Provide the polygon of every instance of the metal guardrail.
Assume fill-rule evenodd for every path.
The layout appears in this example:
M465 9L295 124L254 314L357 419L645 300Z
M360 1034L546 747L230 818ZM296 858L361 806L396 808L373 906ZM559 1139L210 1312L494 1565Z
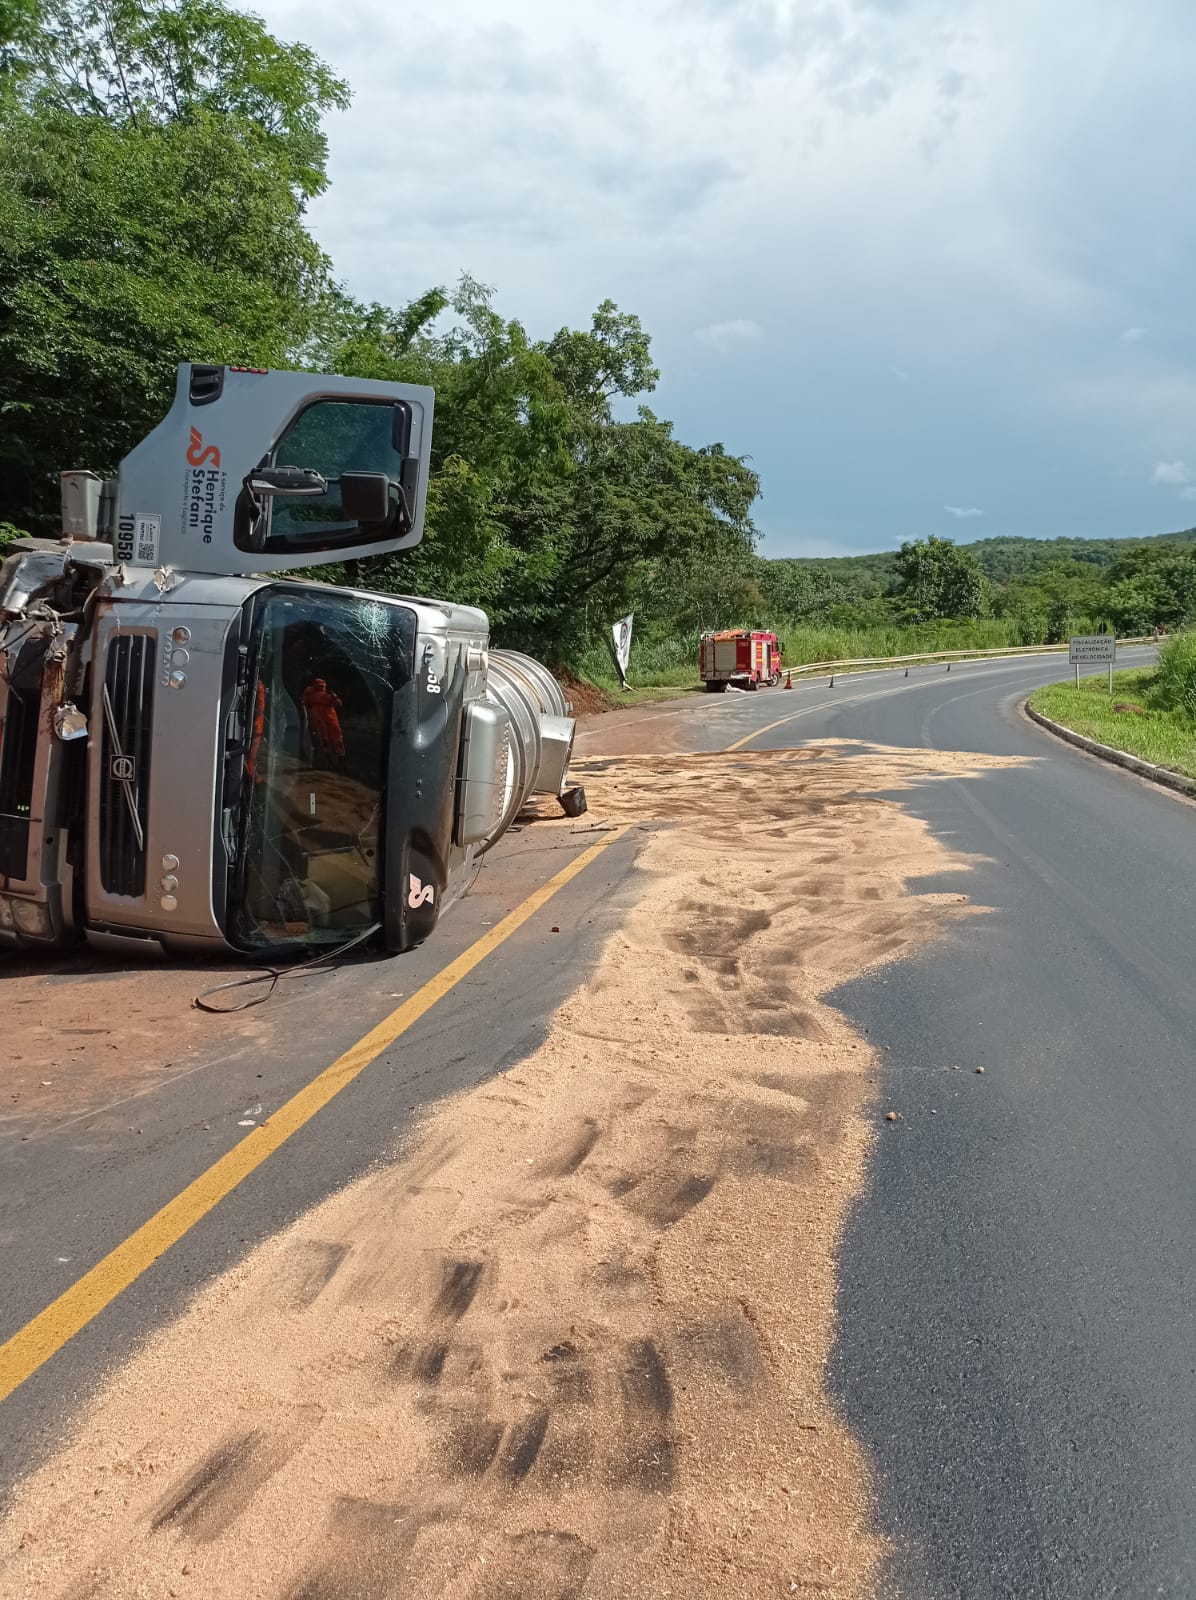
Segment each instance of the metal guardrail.
M1060 644L922 652L909 655L868 658L849 658L833 661L818 661L782 668L786 674L830 674L855 668L873 667L877 668L894 667L921 662L941 660L945 661L1038 655L1068 651L1067 641ZM1116 639L1118 646L1130 646L1159 643L1153 636Z

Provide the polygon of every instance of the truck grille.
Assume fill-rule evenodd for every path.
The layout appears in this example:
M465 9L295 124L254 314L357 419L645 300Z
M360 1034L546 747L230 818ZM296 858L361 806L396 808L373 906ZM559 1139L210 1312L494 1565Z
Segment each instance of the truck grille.
M146 635L121 635L110 641L103 685L103 730L99 809L99 869L102 888L111 893L141 897L145 891L151 736L155 668L155 637Z

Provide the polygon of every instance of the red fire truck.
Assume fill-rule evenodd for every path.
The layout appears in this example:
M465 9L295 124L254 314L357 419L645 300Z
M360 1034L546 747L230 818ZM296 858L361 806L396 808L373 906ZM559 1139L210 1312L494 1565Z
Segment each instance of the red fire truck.
M764 631L728 631L703 633L700 644L700 675L708 692L724 692L729 683L741 688L755 690L762 685L777 686L782 674L782 648L775 633Z

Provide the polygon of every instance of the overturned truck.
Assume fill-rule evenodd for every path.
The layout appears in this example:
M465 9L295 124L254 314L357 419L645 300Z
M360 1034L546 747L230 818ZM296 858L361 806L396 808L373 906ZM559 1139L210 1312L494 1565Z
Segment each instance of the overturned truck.
M566 786L574 726L557 681L530 657L489 648L488 617L477 608L301 581L295 570L411 548L423 534L434 393L422 387L299 373L184 365L169 414L123 461L115 481L84 472L63 473L63 539L22 541L0 566L0 944L43 948L83 940L107 949L285 956L333 948L366 935L393 953L421 943L532 793L556 794L569 815L584 810L584 792Z

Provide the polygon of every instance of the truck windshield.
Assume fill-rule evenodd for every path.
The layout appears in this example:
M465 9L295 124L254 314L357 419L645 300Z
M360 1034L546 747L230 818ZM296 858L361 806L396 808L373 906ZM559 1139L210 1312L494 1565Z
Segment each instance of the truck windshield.
M296 944L335 945L381 919L381 827L394 676L406 654L400 635L400 608L362 597L279 588L256 600L249 652L236 846L231 864L228 931L231 942L247 950Z

